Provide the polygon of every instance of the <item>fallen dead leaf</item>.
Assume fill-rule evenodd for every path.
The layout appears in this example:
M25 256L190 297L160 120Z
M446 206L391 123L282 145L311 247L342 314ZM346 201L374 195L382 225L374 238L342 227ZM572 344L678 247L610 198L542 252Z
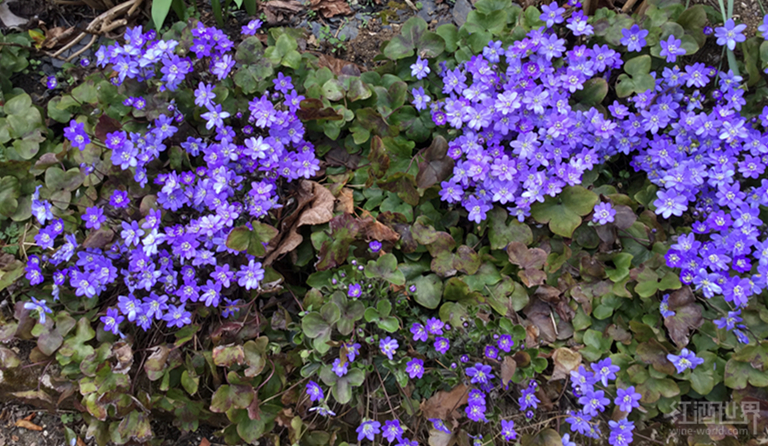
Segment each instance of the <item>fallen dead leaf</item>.
M79 436L77 437L76 446L86 446L86 444ZM202 446L202 441L201 444Z
M269 265L280 256L293 250L303 241L303 237L297 232L300 227L306 225L315 225L329 222L333 217L334 203L336 199L330 191L319 183L304 180L300 182L298 194L298 206L293 215L282 222L279 236L274 238L267 249L267 255L264 261L265 265Z
M554 369L551 380L555 380L564 379L569 376L571 371L576 370L582 362L582 355L579 353L568 348L563 347L555 350L552 356L554 364Z
M15 426L29 430L36 431L42 431L43 429L42 427L35 424L30 421L28 421L25 419L21 419L16 421Z
M455 434L452 433L450 434L444 432L430 427L428 442L429 446L448 446L454 443L455 438Z
M435 418L446 420L453 411L468 402L469 387L462 384L453 388L450 392L444 391L439 391L427 400L421 403L421 409L424 417L428 419Z
M117 362L117 363L113 369L113 373L127 374L130 370L133 364L133 353L131 347L131 345L123 341L121 341L114 344L112 350L113 355Z
M36 415L36 413L34 412L23 418L23 420L31 422L34 418Z
M336 206L336 210L349 214L354 213L354 202L353 191L348 188L342 188L337 199Z
M12 13L7 3L0 2L0 21L8 28L19 28L24 25L29 21L23 18L19 17Z
M268 24L273 25L285 21L287 16L289 17L304 10L304 8L302 4L295 0L273 0L268 2L264 3L263 11L266 17Z
M360 220L365 237L370 240L377 240L381 242L385 242L396 243L400 238L400 234L388 226L376 220L371 215Z
M337 76L343 73L346 66L351 65L356 68L357 68L358 72L362 71L359 66L350 62L321 53L318 57L318 68L327 67ZM310 43L308 40L308 44Z
M200 442L199 445L200 446L210 446L211 444L209 440L207 438L203 437Z
M325 19L339 15L351 15L352 11L346 0L310 0L310 7L315 11L321 14Z
M516 370L517 366L516 362L512 356L506 356L503 361L501 367L501 377L503 385L506 386L513 376Z

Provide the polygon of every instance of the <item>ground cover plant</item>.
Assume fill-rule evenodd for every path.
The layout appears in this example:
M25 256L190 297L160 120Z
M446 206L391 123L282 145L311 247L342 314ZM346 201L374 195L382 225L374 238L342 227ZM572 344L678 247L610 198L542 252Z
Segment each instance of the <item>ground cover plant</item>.
M419 18L410 19L382 49L377 70L362 73L351 64L333 71L301 48L302 31L247 24L236 37L192 19L161 32L129 27L123 40L99 48L95 60L70 67L90 72L76 87L51 77L47 86L59 94L42 110L23 91L3 84L0 138L6 160L0 180L0 208L5 242L1 286L13 295L13 315L2 323L0 341L35 341L28 361L57 369L56 394L39 389L17 393L16 397L75 406L83 412L84 426L66 433L103 443L151 442L151 417L168 413L182 431L213 424L227 443L266 441L310 445L373 442L443 445L504 443L566 445L600 441L616 446L639 441L672 441L675 426L667 420L690 402L731 403L756 427L738 440L760 436L766 419L740 403L767 404L768 311L765 296L768 259L763 212L768 198L763 67L768 61L759 36L747 40L741 27L709 7L658 0L633 17L604 8L587 17L578 1L523 9L505 0L479 0L463 26L444 25L432 30ZM742 60L713 68L693 59L708 37L732 52L740 44ZM21 361L11 349L0 347L3 369L18 372ZM738 441L733 436L702 435L690 441Z

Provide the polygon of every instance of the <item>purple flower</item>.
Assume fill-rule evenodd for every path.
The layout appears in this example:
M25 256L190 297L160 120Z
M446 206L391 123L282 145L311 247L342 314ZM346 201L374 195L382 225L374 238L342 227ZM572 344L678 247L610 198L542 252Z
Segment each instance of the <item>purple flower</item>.
M428 421L432 422L433 426L434 429L445 433L450 434L451 432L445 425L443 421L443 420L436 418L431 418L433 419L428 419Z
M450 346L450 342L446 338L442 337L437 337L434 343L434 347L436 351L442 354L444 354L449 350Z
M515 426L513 420L501 420L501 435L506 441L510 441L516 439L517 434L514 428Z
M85 222L85 227L91 229L96 230L100 229L102 223L106 222L106 216L103 215L103 210L99 207L90 207L86 209L86 211L81 217Z
M387 420L384 425L382 435L391 444L395 439L399 439L403 434L403 430L398 420Z
M544 22L545 22L547 27L550 28L555 24L563 23L564 20L562 16L565 12L564 8L558 6L557 2L553 2L548 5L541 5L541 13L539 19Z
M250 21L246 26L242 26L241 33L244 35L255 35L256 33L261 27L263 23L260 19L255 19Z
M486 422L487 420L485 416L486 409L485 405L470 404L465 408L465 412L470 420L479 422L481 421Z
M571 441L569 432L565 434L563 434L562 439L562 445L565 446L577 446L575 442Z
M362 292L362 286L359 284L350 284L348 291L348 296L350 297L357 298L361 296Z
M492 209L492 205L487 203L487 202L477 198L476 196L472 195L464 204L465 209L469 212L468 216L469 220L479 224L486 218L486 212Z
M620 42L621 44L626 46L629 52L641 51L646 44L645 37L649 34L648 30L641 29L637 24L633 24L631 28L627 29L622 29L622 38Z
M596 224L603 225L614 222L614 218L616 214L616 212L613 208L610 203L602 202L597 204L594 208L594 212L592 221Z
M224 126L223 119L229 118L230 112L222 111L222 107L219 103L212 107L212 103L207 105L208 113L201 114L201 118L206 119L206 129L211 130L213 127L220 128Z
M380 340L379 346L382 353L386 355L388 359L392 360L394 354L399 346L398 341L390 337L385 338Z
M687 204L688 200L682 195L673 191L659 190L657 193L657 198L653 203L656 208L655 213L666 219L673 215L680 217L688 208Z
M674 63L678 56L686 55L686 50L681 47L682 41L678 39L676 39L674 35L670 35L666 41L661 41L660 45L662 49L660 53L660 56L666 57L666 61L670 63Z
M162 318L163 320L167 322L168 327L174 327L181 328L186 325L191 323L191 312L186 311L184 304L178 306L168 305L168 309L166 313Z
M262 267L262 263L251 259L247 265L241 265L240 269L236 274L238 281L238 285L245 288L247 290L257 289L260 281L264 278L265 271Z
M420 80L426 77L430 73L430 69L428 65L428 60L422 59L419 55L416 62L410 66L411 70L411 75L415 77Z
M332 365L332 370L337 376L341 377L345 376L348 372L348 368L349 362L344 360L343 365L340 358L336 358Z
M527 388L521 391L521 395L518 400L520 406L520 410L524 411L530 408L536 409L540 401L535 395L535 391L537 386L535 382L536 381L532 381Z
M365 437L366 438L371 441L374 441L375 435L380 433L381 422L370 420L362 422L356 430L358 434L358 442L362 441Z
M511 335L505 334L506 335L501 335L497 341L497 345L499 349L507 353L509 353L514 345L514 341L512 339Z
M101 316L100 320L104 325L104 330L110 332L115 335L120 335L119 325L125 318L119 314L118 310L114 308L108 308L105 316Z
M213 91L214 87L213 85L207 84L200 82L197 89L194 91L195 101L195 105L202 108L202 107L209 108L212 103L211 101L217 96Z
M474 367L467 368L466 373L471 379L471 384L484 384L489 382L495 376L491 373L493 369L489 366L481 363L476 363Z
M716 43L720 46L727 46L728 49L732 51L734 50L737 42L743 42L747 39L743 32L747 27L746 24L735 25L734 19L729 19L725 22L724 26L715 28L714 32L717 39Z
M736 311L728 311L727 316L717 319L713 320L714 324L720 329L733 330L738 322L742 322L743 319L740 316L741 310L737 309Z
M618 406L620 410L627 413L631 412L633 408L639 407L639 402L642 397L640 393L635 392L635 386L631 386L625 389L617 389L617 396L615 399L614 403Z
M431 100L430 96L425 93L423 87L418 87L411 90L413 97L412 103L416 109L420 111L428 109L428 104Z
M347 349L347 357L350 362L353 362L359 353L361 345L358 343L351 343L343 342L342 347Z
M125 191L115 190L110 198L110 205L116 208L125 208L129 205L130 201L128 198L128 193Z
M49 76L47 79L46 84L48 89L52 90L58 87L58 81L56 77L57 76Z
M493 346L489 345L487 345L484 352L486 357L490 358L491 359L496 359L498 356L498 349Z
M693 369L704 362L703 358L698 358L694 353L690 351L686 348L682 348L680 355L667 354L667 359L673 363L677 370L677 373L681 373L688 369Z
M601 381L604 386L608 386L608 380L616 379L616 372L620 371L620 367L613 365L610 358L606 358L601 361L594 363L590 365L594 373L597 380Z
M310 399L310 401L320 401L324 399L324 394L321 388L317 383L313 381L309 381L309 382L306 386L306 392Z
M427 331L431 334L439 335L443 335L444 323L440 320L436 318L429 318L426 323L426 327Z
M660 304L660 312L663 317L668 318L666 317L671 317L675 315L674 311L669 310L669 302L668 304L669 295L665 294L662 299L662 300Z
M33 311L37 311L39 319L40 324L45 324L46 320L46 313L52 313L52 311L46 304L45 300L43 299L38 300L30 295L31 302L26 302L23 307L28 310Z
M86 134L84 124L82 123L78 123L74 120L71 120L69 126L64 129L64 134L67 139L72 145L80 150L84 150L86 145L90 143L91 141L88 135Z
M372 251L370 252L377 253L382 247L382 246L381 242L375 240L370 242L369 243L369 249Z
M596 415L604 410L606 405L610 404L610 400L604 396L604 392L601 390L589 390L577 401L584 406L584 413L588 415Z
M612 420L609 421L609 426L611 430L608 441L611 446L628 446L633 440L632 432L634 429L634 424L626 419L623 419L617 422Z
M422 324L417 323L413 323L410 330L414 337L413 338L414 341L421 341L426 342L428 338L427 332L425 328Z
M241 302L240 299L231 300L227 298L224 298L225 304L222 314L223 317L228 318L236 314L239 310L239 306ZM189 298L185 300L182 298L183 301L190 300ZM189 286L188 284L183 287Z
M414 358L407 362L406 372L408 373L411 379L416 378L420 379L423 377L424 369L423 365L423 361L417 358Z

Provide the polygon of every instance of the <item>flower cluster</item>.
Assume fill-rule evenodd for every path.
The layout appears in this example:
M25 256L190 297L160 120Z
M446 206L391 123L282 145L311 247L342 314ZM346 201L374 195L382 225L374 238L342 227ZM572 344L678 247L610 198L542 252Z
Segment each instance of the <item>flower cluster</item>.
M759 217L760 207L768 204L768 179L764 176L768 159L767 134L764 130L768 123L768 106L759 119L746 120L740 113L746 102L742 78L731 73L718 73L700 62L683 68L665 68L654 90L633 96L630 107L620 107L625 117L616 130L622 153L632 154L632 164L636 170L644 172L659 189L654 203L655 212L664 218L679 217L689 211L694 219L691 233L680 234L666 255L666 265L680 270L680 278L683 283L692 285L707 298L724 299L732 308L729 318L735 321L752 296L757 295L768 285L768 240L762 235L764 223ZM748 343L749 339L742 327L732 323L719 325L733 331L740 342ZM707 98L702 92L707 86L712 88L711 98ZM663 305L662 312L668 312L669 308Z
M93 232L106 228L120 235L107 248L79 248L76 234L64 234L63 222L53 216L51 204L34 194L31 210L41 227L35 241L43 252L43 257L31 256L27 266L27 277L32 285L39 285L48 277L53 277L53 298L65 291L95 299L109 288L118 292L117 308L109 308L101 319L106 330L120 335L120 324L125 320L147 331L155 321L163 321L170 327L181 327L193 321L195 305L223 308L223 317L234 315L243 304L236 296L258 289L266 270L253 256L229 249L225 241L235 225L264 217L272 209L280 208L278 193L281 182L312 177L320 167L312 145L303 139L304 127L295 114L303 97L294 89L290 78L280 74L274 82L274 92L269 91L247 103L247 110L230 109L217 102L216 83L228 77L235 64L231 51L235 44L219 30L198 24L192 31L191 58L177 55L178 42L157 39L154 31L143 33L141 27L127 29L124 43L100 48L97 55L100 67L112 66L117 84L144 82L147 92L154 88L169 95L183 86L194 90L189 74L194 70L199 81L193 96L206 132L199 137L179 137L179 125L187 118L176 107L174 99L163 105L143 133L118 130L106 134L105 143L114 168L129 172L140 189L146 191L136 196L133 188L118 187L107 201L88 207L82 215L85 228ZM160 170L160 155L178 143L191 161L187 170ZM69 144L82 150L91 143L86 123L73 120L64 132ZM158 100L131 96L123 101L137 111ZM138 199L154 192L157 204L138 211ZM81 166L87 175L91 166ZM258 29L257 22L248 29Z
M434 124L460 130L460 136L450 142L448 155L456 161L452 177L441 184L440 196L445 202L460 204L468 211L470 220L480 223L495 203L502 205L521 220L530 214L531 205L561 192L565 186L581 184L583 173L617 151L614 135L617 123L594 108L584 111L570 107L573 94L582 89L587 81L621 67L622 61L618 53L607 46L576 46L567 50L566 40L558 36L555 29L543 28L530 30L527 37L504 49L500 42L491 42L482 53L454 68L441 64L439 72L445 97L437 100L425 96L422 89L413 89L414 103L418 109L429 102ZM541 20L549 27L562 22L564 9L554 4L542 8ZM592 34L591 29L579 23L584 20L579 10L568 21L585 36ZM628 42L633 47L641 46L642 37ZM415 77L424 72L413 67Z
M606 391L595 388L598 383L607 386L609 381L616 379L616 373L621 369L612 363L610 357L598 362L590 364L591 371L586 370L583 365L570 373L572 389L582 407L580 411L572 411L570 415L566 420L569 424L572 432L577 432L585 436L596 439L602 438L598 423L594 419L607 408L611 401L606 396ZM625 446L631 443L634 424L625 418L634 408L639 407L640 394L635 391L634 386L623 389L619 388L614 403L622 413L623 418L618 421L610 421L609 443L613 446Z

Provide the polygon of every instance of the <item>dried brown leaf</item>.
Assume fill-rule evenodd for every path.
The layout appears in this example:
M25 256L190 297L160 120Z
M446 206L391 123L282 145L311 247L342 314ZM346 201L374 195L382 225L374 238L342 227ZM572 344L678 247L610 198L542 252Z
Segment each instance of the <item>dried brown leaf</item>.
M568 348L563 347L557 349L553 352L552 357L554 364L554 369L551 380L565 379L569 376L571 371L576 370L582 362L582 354Z
M36 431L42 431L43 429L42 427L24 419L21 419L16 421L15 426L29 430Z
M310 0L310 8L321 14L325 19L339 15L351 15L353 11L351 9L348 2L345 0Z
M353 191L348 188L342 188L339 195L336 199L336 210L345 213L350 214L354 212L354 200Z
M298 206L294 214L299 218L288 218L281 226L281 232L269 245L264 263L269 265L278 257L293 250L303 241L303 237L297 232L301 226L323 224L329 222L333 217L334 203L336 199L330 191L319 183L304 180L299 183Z
M113 357L118 361L113 370L114 373L127 374L130 370L133 364L133 359L134 359L131 345L123 341L119 341L113 345L112 350Z
M319 68L327 67L337 76L338 76L346 71L348 71L344 68L350 65L356 68L359 73L361 71L360 67L350 62L324 54L319 54L317 63Z
M450 391L439 391L427 400L421 403L421 410L426 419L437 418L445 421L453 411L468 402L469 387L462 384L455 387Z
M501 367L501 377L503 385L506 386L513 376L516 370L517 366L516 362L512 356L506 356L503 361Z

